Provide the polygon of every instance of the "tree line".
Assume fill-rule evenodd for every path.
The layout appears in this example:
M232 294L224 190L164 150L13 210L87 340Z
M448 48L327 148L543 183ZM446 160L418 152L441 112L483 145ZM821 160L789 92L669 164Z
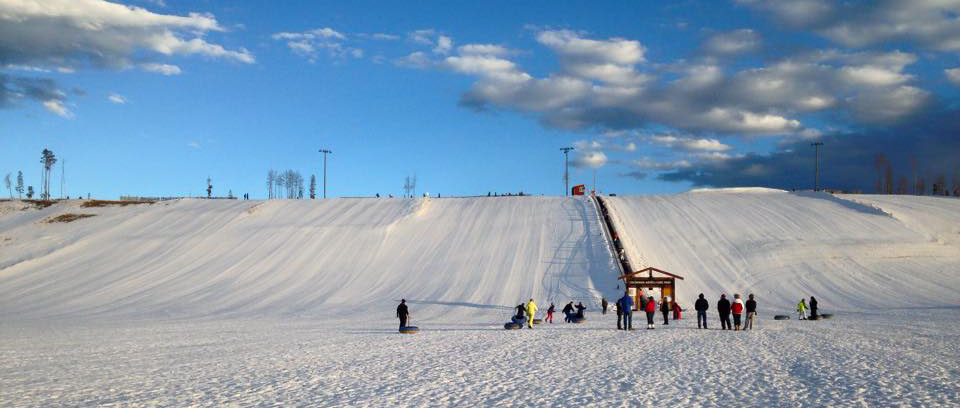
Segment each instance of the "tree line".
M39 198L42 200L51 200L50 187L51 174L54 164L58 161L55 155L50 149L44 149L41 153L41 162L43 166L41 182L41 189ZM4 178L4 184L11 199L13 198L13 191L18 192L18 199L22 199L25 194L27 199L32 199L35 194L34 186L24 186L24 180L23 171L18 171L15 185L12 179L12 173L7 173Z
M949 184L945 172L941 171L935 173L933 177L928 179L923 172L919 170L917 163L913 160L910 167L911 174L895 176L893 165L889 159L882 153L877 153L874 159L874 165L877 172L877 177L875 187L877 194L906 194L944 196L960 196L960 169L955 169Z
M303 199L305 192L305 185L304 178L299 171L292 170L280 171L269 169L267 175L266 184L268 192L268 199ZM310 176L308 195L310 199L316 199L316 178L314 174Z

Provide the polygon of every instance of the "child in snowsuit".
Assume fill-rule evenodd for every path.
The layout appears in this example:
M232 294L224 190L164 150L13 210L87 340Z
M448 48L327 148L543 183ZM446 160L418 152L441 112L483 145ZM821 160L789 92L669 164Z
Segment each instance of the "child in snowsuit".
M552 324L553 316L554 310L555 312L555 307L553 303L551 303L550 306L547 311L547 315L545 321L551 324Z
M801 299L801 300L797 305L796 310L798 314L798 320L806 320L805 311L806 313L807 307L805 301L805 299Z
M528 328L533 328L533 322L535 314L537 310L537 306L532 297L526 305L527 320Z

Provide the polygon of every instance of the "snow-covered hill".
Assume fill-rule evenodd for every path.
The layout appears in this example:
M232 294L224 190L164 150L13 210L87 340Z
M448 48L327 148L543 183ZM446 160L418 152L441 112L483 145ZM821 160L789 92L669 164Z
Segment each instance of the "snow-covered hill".
M83 208L79 202L60 203L42 210L11 211L18 203L2 203L8 208L0 218L0 317L7 319L66 316L182 317L331 316L388 315L402 296L416 305L418 319L443 316L456 320L487 313L509 314L508 308L532 297L545 300L599 299L598 282L612 283L617 276L591 200L583 198L498 197L470 199L350 199L267 201L183 200L122 207ZM46 223L51 218L64 213L97 214L71 223Z
M835 196L824 193L802 192L795 193L766 189L717 189L667 196L613 197L607 199L617 227L623 231L624 247L635 266L653 266L684 276L678 287L679 300L689 306L700 292L715 300L722 293L757 294L762 304L786 308L811 294L832 310L864 310L878 308L956 306L960 300L960 200L942 197L892 196Z
M543 304L582 300L592 309L601 295L617 296L619 281L592 202L587 198L500 197L494 198L282 200L266 201L184 200L137 205L84 208L78 200L36 210L16 201L0 204L0 319L25 319L59 317L345 317L363 314L389 318L393 306L402 296L413 302L417 319L489 320L531 296ZM823 193L791 193L766 189L719 189L664 196L614 197L606 198L634 266L655 266L687 277L678 287L680 304L689 307L698 292L714 299L721 293L756 293L764 305L787 309L803 296L818 295L823 305L835 310L956 305L960 299L960 199L901 196L834 196ZM66 224L46 222L61 214L95 214Z

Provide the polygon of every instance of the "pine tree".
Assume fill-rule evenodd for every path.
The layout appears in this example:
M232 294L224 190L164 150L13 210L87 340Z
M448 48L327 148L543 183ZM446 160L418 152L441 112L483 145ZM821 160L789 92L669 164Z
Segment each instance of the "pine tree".
M8 190L9 195L12 200L12 194L12 186L11 173L7 173L4 179L5 185Z
M315 175L311 175L309 189L309 193L310 199L315 199L316 197L316 177Z
M18 198L22 199L22 195L24 192L24 184L23 175L22 171L18 171L17 184L15 189L18 193Z

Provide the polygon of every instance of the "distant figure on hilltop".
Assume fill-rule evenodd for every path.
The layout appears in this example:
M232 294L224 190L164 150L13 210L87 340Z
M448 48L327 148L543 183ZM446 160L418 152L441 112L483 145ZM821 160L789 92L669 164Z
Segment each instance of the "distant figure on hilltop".
M402 299L400 305L398 305L396 312L398 318L400 322L399 326L401 329L407 326L407 321L410 314L409 313L408 308L405 302L405 299Z
M709 308L709 302L705 298L703 293L701 293L695 303L695 309L697 312L697 319L698 329L707 329L707 313L706 313Z
M722 330L729 330L733 328L730 322L730 317L731 305L729 300L727 300L725 294L721 294L721 297L717 304L718 313L720 318Z

